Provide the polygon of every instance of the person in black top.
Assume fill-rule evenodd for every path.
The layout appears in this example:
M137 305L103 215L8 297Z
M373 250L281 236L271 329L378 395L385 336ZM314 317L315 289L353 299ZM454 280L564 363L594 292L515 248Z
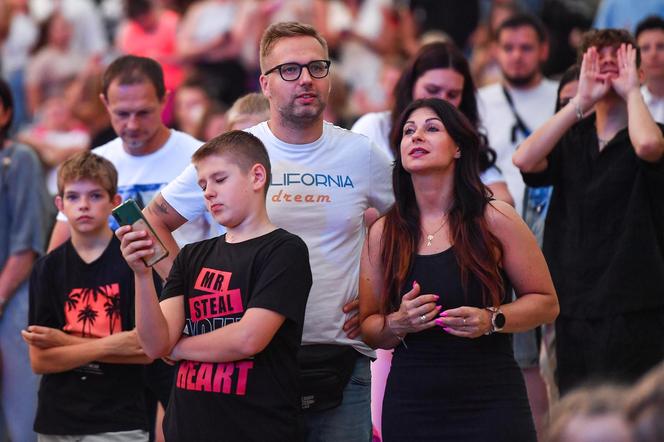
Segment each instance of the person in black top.
M554 320L558 312L557 297L543 256L531 232L513 208L505 202L493 200L479 178L480 137L471 123L448 102L437 99L416 100L405 109L391 143L398 147L393 182L396 202L392 209L372 226L362 253L360 283L360 318L364 340L373 347L395 349L383 404L382 435L384 441L535 441L536 436L522 374L514 359L509 333L524 331ZM505 298L511 284L518 298L512 302Z
M168 441L298 441L303 439L296 355L300 344L306 303L312 280L307 247L300 238L274 226L266 215L265 198L270 176L270 164L267 152L259 139L247 132L230 131L206 143L192 157L208 209L216 221L227 227L227 233L220 237L185 246L175 259L159 304L155 299L153 285L141 258L153 253L144 231L131 231L130 227L118 228L117 235L121 238L123 254L135 273L137 288L136 314L138 334L147 354L157 358L165 356L178 361L175 384L164 421L164 434Z
M582 382L597 378L631 382L664 358L664 200L659 192L664 187L664 139L661 126L656 125L639 90L639 52L632 37L624 30L605 29L587 34L582 47L583 55L577 95L544 125L523 142L512 158L527 183L534 186L553 185L553 193L545 226L544 249L560 299L561 313L556 325L559 389L563 394ZM594 106L595 114L584 119L586 111Z
M117 171L109 161L89 152L82 152L64 162L58 174L59 194L56 198L56 206L68 217L72 238L36 262L30 278L29 326L21 333L28 344L32 369L42 375L34 428L42 441L60 441L63 435L73 439L88 435L120 441L148 441L147 421L143 395L144 381L142 364L152 362L141 349L134 326L134 284L133 275L120 253L120 243L108 226L108 219L112 210L121 200L117 192Z

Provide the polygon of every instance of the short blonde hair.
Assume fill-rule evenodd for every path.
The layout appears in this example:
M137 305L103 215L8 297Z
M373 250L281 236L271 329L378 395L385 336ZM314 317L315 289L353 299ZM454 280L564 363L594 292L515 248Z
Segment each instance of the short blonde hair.
M305 36L315 38L321 45L325 52L327 59L328 55L328 46L326 41L318 32L315 28L309 25L297 22L281 22L273 24L266 29L261 39L260 46L260 65L262 73L267 69L264 64L264 60L270 53L277 41L286 38Z
M58 194L62 197L64 194L66 185L74 181L89 180L97 183L113 198L117 193L118 174L116 169L112 163L107 159L88 151L85 151L74 155L62 163L58 171L57 178Z
M662 441L664 436L664 423L662 418L664 415L664 362L662 362L642 377L630 393L627 403L627 418L632 427L634 441L639 442Z
M270 104L268 99L261 93L254 92L244 95L236 100L226 114L228 126L232 127L235 122L240 118L244 116L265 116L265 120L269 119Z
M624 386L609 384L604 385L584 386L567 393L552 409L551 415L545 438L545 442L564 442L564 434L570 423L574 418L591 418L610 415L616 415L623 416L625 402L627 390Z

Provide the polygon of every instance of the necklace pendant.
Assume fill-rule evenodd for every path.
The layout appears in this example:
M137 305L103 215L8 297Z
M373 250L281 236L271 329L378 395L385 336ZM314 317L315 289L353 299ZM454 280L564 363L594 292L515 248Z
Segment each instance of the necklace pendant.
M427 236L427 240L426 247L431 246L434 235L428 234Z

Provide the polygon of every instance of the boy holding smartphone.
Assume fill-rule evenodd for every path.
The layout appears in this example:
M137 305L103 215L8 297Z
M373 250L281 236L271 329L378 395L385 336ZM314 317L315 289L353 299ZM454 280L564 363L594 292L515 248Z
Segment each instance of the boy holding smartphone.
M175 260L159 304L149 272L142 260L153 253L153 244L145 231L133 231L128 225L118 229L122 252L135 274L137 331L145 352L152 357L168 357L179 361L174 388L164 421L164 433L167 440L232 441L259 440L282 441L303 440L296 354L300 344L306 303L312 281L307 247L300 238L274 226L267 215L265 200L270 178L270 160L261 140L246 132L230 131L208 142L193 155L192 161L197 171L198 183L204 192L207 208L217 222L227 228L227 233L219 237L185 246Z
M152 361L141 349L134 326L134 280L132 271L121 256L120 243L108 226L108 219L114 206L121 202L117 190L117 171L109 161L87 151L76 155L62 164L58 174L57 208L67 216L72 238L35 263L30 282L29 327L21 333L28 344L32 369L42 375L34 428L42 441L57 441L80 440L82 435L94 436L102 440L131 441L148 441L144 393L143 365ZM150 271L147 275L158 283Z

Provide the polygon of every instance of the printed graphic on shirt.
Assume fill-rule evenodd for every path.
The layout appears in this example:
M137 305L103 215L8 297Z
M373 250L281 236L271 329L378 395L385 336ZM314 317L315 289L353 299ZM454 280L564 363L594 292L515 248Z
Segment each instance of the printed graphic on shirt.
M62 330L83 337L91 337L102 338L121 331L120 302L120 283L113 283L93 288L75 288L70 291L64 306L66 323Z
M294 173L286 172L282 174L273 174L271 180L270 189L275 191L271 197L272 202L279 203L332 203L332 196L326 191L333 188L338 189L350 188L354 190L354 184L350 176L338 174L330 174L314 172L306 173Z
M244 310L241 297L240 289L229 289L232 273L205 267L200 271L194 285L194 289L205 293L188 298L190 317L186 321L186 330L191 337L212 331L239 320Z
M210 332L240 320L244 310L240 289L229 289L232 273L205 267L200 272L194 283L194 289L202 294L188 298L190 317L186 321L186 331L190 336L194 336ZM240 395L245 395L249 373L255 363L249 360L224 363L204 363L193 361L181 361L179 365L176 380L176 387L185 390Z

